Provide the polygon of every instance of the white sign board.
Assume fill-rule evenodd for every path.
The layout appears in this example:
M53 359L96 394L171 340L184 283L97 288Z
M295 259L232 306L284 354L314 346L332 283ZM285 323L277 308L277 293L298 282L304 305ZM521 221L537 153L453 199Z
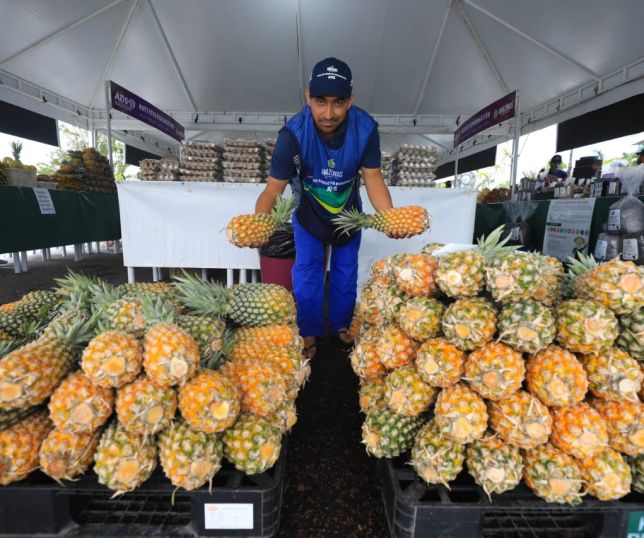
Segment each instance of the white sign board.
M204 503L204 517L205 529L242 530L251 530L254 528L253 515L253 503Z
M259 258L257 249L239 249L229 244L225 232L226 223L235 215L254 212L255 202L265 185L247 184L160 182L121 182L117 183L125 265L131 267L162 267L259 269ZM472 243L476 205L476 193L453 189L390 187L394 205L420 205L428 209L433 221L431 230L417 237L401 240L389 239L381 233L371 230L364 230L360 252L360 281L364 282L371 262L398 252L417 251L427 242L458 243L468 244ZM371 213L373 209L363 188L362 196L364 211Z
M576 258L576 252L588 253L588 246L593 213L596 200L594 197L588 199L554 200L550 202L546 225L543 247L544 254L553 256L561 260L566 260L570 257Z
M49 190L45 188L33 188L34 193L38 202L41 214L46 215L55 215L56 213L55 207L52 200L51 195Z

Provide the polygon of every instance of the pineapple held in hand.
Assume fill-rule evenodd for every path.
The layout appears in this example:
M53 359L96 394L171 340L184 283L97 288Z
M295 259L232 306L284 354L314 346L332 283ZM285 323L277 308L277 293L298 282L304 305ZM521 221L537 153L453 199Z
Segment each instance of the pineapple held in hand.
M431 217L425 208L418 206L403 206L380 211L373 215L368 215L360 212L356 209L342 211L334 220L338 231L347 235L362 228L371 228L381 232L391 238L406 238L418 235L426 231L431 226Z
M226 232L228 239L234 246L241 247L258 248L264 246L269 240L278 227L288 221L294 209L295 198L292 196L285 199L280 196L277 200L275 206L270 214L261 213L241 215L232 218L227 225Z
M448 483L456 478L462 469L464 458L464 446L444 436L434 421L430 420L418 433L415 439L411 454L411 464L422 479L429 484L442 484L450 490Z
M209 434L195 430L186 422L182 420L177 422L173 422L171 426L160 433L158 441L159 451L159 459L165 474L174 486L189 490L197 489L207 483L212 483L212 479L221 467L221 461L223 453L223 446L219 434Z

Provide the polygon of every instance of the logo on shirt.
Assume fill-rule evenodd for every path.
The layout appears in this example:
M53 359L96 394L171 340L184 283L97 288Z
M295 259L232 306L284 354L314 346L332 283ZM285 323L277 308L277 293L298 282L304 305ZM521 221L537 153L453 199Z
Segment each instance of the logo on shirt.
M329 159L327 163L328 167L332 169L335 168L335 163L334 159Z
M329 72L336 73L338 72L338 69L331 65L332 66L327 67L327 71Z

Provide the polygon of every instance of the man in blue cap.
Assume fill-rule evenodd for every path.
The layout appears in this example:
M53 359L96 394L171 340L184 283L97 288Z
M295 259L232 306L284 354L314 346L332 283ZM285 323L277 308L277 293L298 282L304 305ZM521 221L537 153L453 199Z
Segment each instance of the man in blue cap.
M354 100L351 70L346 63L335 58L327 58L315 64L306 93L307 105L280 130L273 153L267 186L257 199L256 213L269 213L289 182L299 202L293 217L296 256L292 274L294 295L298 306L298 325L305 342L305 355L310 358L315 354L316 337L324 336L324 299L325 253L327 244L332 246L329 277L328 320L331 328L343 343L350 344L351 340L348 331L356 301L358 258L361 234L340 235L331 221L344 209L361 209L358 171L362 172L369 200L378 212L392 207L391 197L382 177L379 134L376 121L366 112L352 105Z

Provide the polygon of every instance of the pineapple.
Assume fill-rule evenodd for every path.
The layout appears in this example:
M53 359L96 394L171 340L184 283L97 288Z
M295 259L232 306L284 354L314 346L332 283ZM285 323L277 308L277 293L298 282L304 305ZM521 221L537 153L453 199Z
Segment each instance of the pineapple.
M618 452L609 448L598 454L581 460L578 462L584 479L588 485L588 492L598 499L603 501L616 500L627 495L630 491L632 479L631 470L628 464L622 455Z
M237 421L234 426L226 431L223 436L224 446L224 453L228 460L239 470L249 475L263 473L274 465L279 457L281 449L281 434L280 430L263 417L251 414L243 414Z
M391 285L387 280L386 284L381 278L370 280L362 289L359 300L356 305L356 314L367 324L376 324L381 314L380 308L381 304L379 298L383 290L387 289Z
M169 426L174 418L177 406L177 398L173 389L157 385L144 374L131 383L117 390L116 405L116 411L119 421L123 428L129 432L147 437L152 436Z
M543 304L548 307L553 307L561 301L562 295L562 287L565 271L564 267L561 261L551 256L543 256L542 259L544 263L543 270L536 289L531 298Z
M522 355L505 344L497 343L490 343L470 353L465 363L465 377L463 377L476 392L483 397L490 400L498 400L508 397L521 387L525 373L525 367Z
M40 467L44 473L60 483L64 480L72 480L81 475L87 470L93 461L100 436L98 431L93 432L75 433L55 427L47 436L40 447L39 455Z
M446 309L442 322L442 327L445 338L462 350L474 350L491 341L496 331L496 324L497 320L496 311L490 302L482 298L467 298L458 300Z
M589 355L584 358L582 363L588 375L590 391L598 397L610 400L628 400L634 402L639 402L638 394L642 387L643 374L637 361L619 348L611 348L596 355Z
M22 164L20 159L23 146L22 142L18 141L10 141L10 146L12 153L13 160L14 162L12 167L21 168Z
M574 407L565 407L552 410L553 423L550 441L555 447L576 458L581 459L596 455L603 451L608 445L608 435L605 421L598 412L586 403L581 403Z
M371 279L375 279L380 278L389 279L390 271L391 271L390 260L389 258L382 258L384 259L375 260L371 265L369 271Z
M598 302L618 314L632 313L644 304L644 271L632 262L614 259L604 263L597 264L592 256L581 255L578 260L569 259L570 270L576 277L574 285L575 294L579 299L592 300Z
M599 399L592 399L591 404L604 420L606 425L609 438L609 445L614 449L631 456L636 456L644 454L644 405L640 402L634 403L626 400L620 401L610 401Z
M413 444L415 436L423 423L423 419L419 416L411 417L397 414L389 409L375 411L367 417L362 427L362 439L368 453L380 458L385 457L396 457L410 449Z
M212 479L220 469L223 452L223 445L219 434L201 432L194 429L186 422L182 420L177 422L173 422L170 427L161 432L158 438L159 460L166 476L176 488L180 487L186 490L194 490L208 483L212 486Z
M464 454L464 447L460 444L443 435L433 419L424 425L415 438L411 453L411 464L422 479L429 484L442 484L449 489L449 482L455 479L463 468Z
M367 380L360 384L359 399L360 410L366 415L383 410L387 408L387 403L385 397L386 389L385 380L381 378L371 380Z
M360 212L356 209L342 211L339 216L333 219L339 233L349 234L361 228L371 228L393 238L408 238L425 232L431 225L431 217L425 208L418 206L402 206L404 207L391 208L380 211L373 215L367 215Z
M379 289L378 294L373 298L375 307L378 311L378 317L373 324L379 325L395 323L399 310L409 297L395 286L389 286Z
M526 483L536 496L553 503L576 505L582 502L582 492L583 482L580 467L575 459L550 444L546 444L524 451L524 471L523 475Z
M241 413L253 413L265 417L273 414L287 398L288 385L285 376L276 366L248 361L237 361L231 364L231 379L235 382L241 393Z
M234 338L237 343L252 342L260 341L268 345L281 346L293 346L301 348L303 344L297 326L291 325L266 325L268 326L248 327L240 327L234 333Z
M435 279L435 274L438 262L434 257L422 254L406 254L396 258L395 262L392 263L392 270L397 287L406 294L413 297L424 297L435 294L437 290L437 285Z
M95 385L106 388L119 388L133 381L140 373L142 366L143 354L142 347L136 337L126 331L107 331L100 334L91 340L83 352L81 366L86 375Z
M423 380L430 386L440 388L445 388L455 384L459 381L464 372L464 366L466 357L464 352L443 338L432 338L423 343L418 350L415 362L416 369Z
M237 247L259 248L266 244L275 231L289 220L295 208L295 197L292 196L285 199L280 196L277 200L275 206L270 214L261 213L241 215L232 218L227 225L226 230L227 237L230 243Z
M49 315L58 305L61 299L59 295L50 291L35 291L27 294L19 301L14 303L0 312L0 330L15 338L24 336L24 332L29 324L38 323Z
M630 314L623 315L620 319L621 325L621 330L617 341L617 345L626 352L640 362L644 362L644 305Z
M628 458L631 467L632 481L632 487L633 491L640 493L644 493L644 454L636 457Z
M112 302L103 309L103 317L107 328L121 332L127 332L138 338L142 338L148 326L148 322L144 313L141 299L135 298L130 299L119 299Z
M33 470L38 469L38 458L41 445L53 427L44 409L32 414L23 420L0 432L0 485L5 485L25 479Z
M89 378L81 371L75 371L67 376L52 395L49 404L50 418L56 428L66 430L71 433L82 434L88 434L96 431L108 420L112 413L113 409L114 398L111 390L93 384Z
M89 326L85 324L79 323L64 331L62 326L54 336L44 336L35 341L13 351L0 360L0 409L5 410L9 409L24 408L42 403L49 397L71 368L76 358L76 352L75 345L87 339Z
M7 429L28 417L32 414L42 409L42 406L34 406L23 409L18 409L0 410L0 431Z
M401 305L396 314L396 322L401 329L410 337L419 341L424 341L430 338L439 336L441 329L441 319L444 312L444 307L438 300L426 297L415 297L410 299Z
M199 367L200 353L198 344L187 332L173 323L174 313L168 303L160 302L151 303L147 301L144 305L148 319L157 319L161 321L147 330L143 343L143 364L146 373L155 384L164 387L181 385L191 378Z
M526 392L520 390L505 399L489 403L490 426L508 443L519 448L528 449L534 448L547 442L552 430L552 419L548 410L538 399Z
M437 390L425 384L413 365L409 365L395 370L388 375L385 381L385 398L390 409L396 413L407 416L416 416L426 411L435 400L437 395Z
M356 374L362 379L369 380L378 379L386 374L386 370L384 366L380 361L379 354L378 341L376 340L362 338L355 344L350 356L351 366Z
M277 345L259 340L254 342L239 342L233 345L228 353L228 357L231 361L256 362L275 368L289 381L289 385L296 389L303 385L308 376L308 361L304 360L301 347L292 345Z
M556 310L558 341L562 346L573 352L584 354L599 353L611 347L615 341L618 334L618 324L617 319L611 311L599 303L591 301L571 299L563 302Z
M95 461L94 470L98 477L99 482L115 492L115 496L132 491L137 488L150 477L156 466L157 449L153 437L145 438L133 433L128 432L121 424L112 423L105 431L101 437L94 457Z
M384 367L391 370L407 365L413 362L418 348L418 343L404 333L398 326L392 324L382 328L377 345L379 358Z
M217 317L228 316L232 322L240 326L291 325L295 323L296 309L293 297L285 288L274 284L237 284L230 290L212 282L205 282L184 272L183 277L176 277L176 287L180 298L186 306L198 314L209 315Z
M436 280L440 288L447 296L455 298L473 297L478 295L483 288L484 284L484 256L479 250L463 250L446 254L440 257L436 274Z
M491 502L491 493L502 493L513 489L521 482L523 467L523 462L520 449L516 447L506 443L493 433L488 431L483 438L468 445L466 452L466 461L469 472L477 484L482 487Z
M236 386L227 378L217 372L202 369L179 390L179 407L181 414L191 427L205 433L214 433L223 431L234 424L240 411L241 396Z
M297 422L297 410L294 401L289 400L284 402L278 407L276 411L267 418L271 424L278 428L282 434L289 433Z
M142 282L140 283L123 283L116 288L116 293L127 298L140 298L152 296L162 299L172 299L176 296L176 291L170 283L164 282Z
M495 301L508 304L527 299L533 296L537 290L544 271L545 262L541 256L537 254L517 251L504 253L486 262L485 273L486 287Z
M436 242L432 242L425 244L421 249L421 253L431 255L433 255L439 250L445 246L445 244Z
M588 379L586 373L581 364L573 354L562 348L552 345L530 358L526 364L527 372L526 378L528 387L531 393L539 398L542 403L550 407L574 406L583 400L588 389Z
M453 441L463 444L469 443L481 438L487 428L488 416L485 403L481 397L462 383L444 389L439 393L434 410L435 420L442 434Z
M212 316L204 316L182 315L177 318L177 325L188 333L197 342L200 352L201 358L208 358L220 352L224 345L224 334L226 327L225 323L222 319Z
M501 311L498 321L499 340L511 346L518 351L526 353L534 354L545 348L554 341L556 333L556 324L554 316L550 310L536 301L529 299L505 306Z

